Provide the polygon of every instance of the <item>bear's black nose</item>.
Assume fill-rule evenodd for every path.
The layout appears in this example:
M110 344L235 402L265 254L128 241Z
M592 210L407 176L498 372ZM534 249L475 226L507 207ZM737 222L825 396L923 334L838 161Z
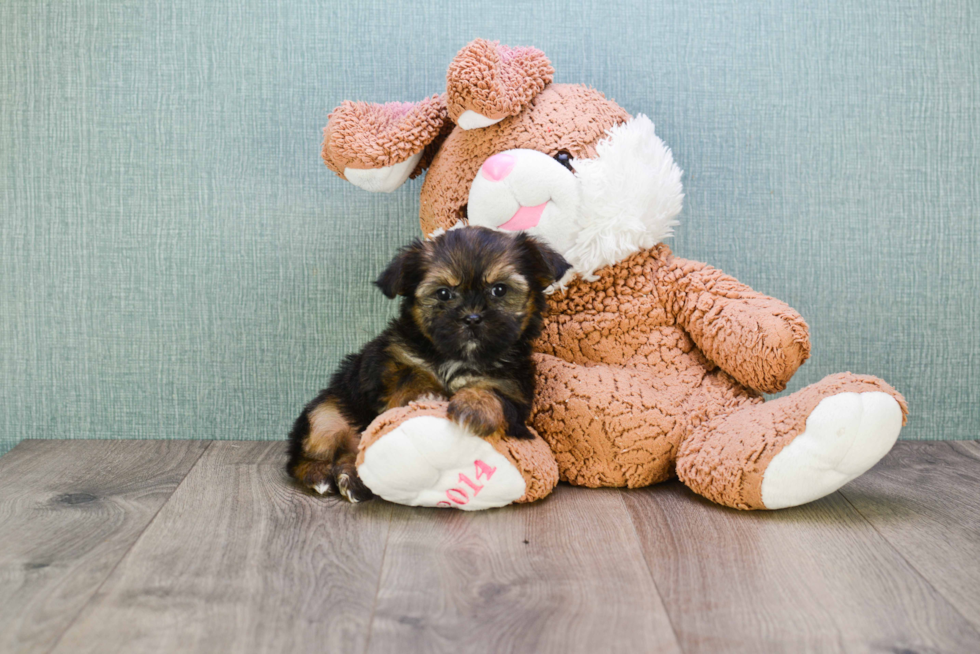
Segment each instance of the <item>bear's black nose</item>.
M466 315L461 320L468 326L473 326L477 325L482 322L482 315L475 313Z

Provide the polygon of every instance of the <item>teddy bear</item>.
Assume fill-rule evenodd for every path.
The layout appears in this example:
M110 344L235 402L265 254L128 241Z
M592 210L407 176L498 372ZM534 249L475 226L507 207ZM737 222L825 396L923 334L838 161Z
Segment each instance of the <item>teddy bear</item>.
M483 440L448 419L444 401L418 402L383 413L362 435L357 473L378 496L403 504L476 510L547 497L559 480L586 487L643 487L675 477L698 495L735 509L780 509L822 498L869 469L892 448L908 415L905 399L879 378L846 372L832 375L791 394L766 402L763 394L779 393L810 354L809 328L798 312L706 264L677 257L663 241L671 235L684 201L680 170L647 115L632 115L598 91L585 85L552 83L554 69L544 53L533 47L509 47L479 38L463 48L449 65L446 92L415 103L344 102L329 115L322 148L323 162L340 177L367 191L392 192L410 178L425 174L420 195L420 224L425 238L465 225L526 232L550 245L573 265L553 289L542 335L536 345L536 397L529 425L538 438L520 441L498 434Z

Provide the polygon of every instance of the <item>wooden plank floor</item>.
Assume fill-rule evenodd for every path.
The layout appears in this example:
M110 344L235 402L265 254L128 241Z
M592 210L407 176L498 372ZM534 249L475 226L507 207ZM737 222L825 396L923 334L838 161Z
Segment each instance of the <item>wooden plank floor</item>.
M560 487L543 503L473 514L401 507L378 501L355 505L309 495L292 486L282 471L284 442L119 441L25 441L0 459L0 652L641 652L980 652L980 443L903 442L870 473L825 499L793 510L747 513L727 510L695 496L677 482L631 491Z

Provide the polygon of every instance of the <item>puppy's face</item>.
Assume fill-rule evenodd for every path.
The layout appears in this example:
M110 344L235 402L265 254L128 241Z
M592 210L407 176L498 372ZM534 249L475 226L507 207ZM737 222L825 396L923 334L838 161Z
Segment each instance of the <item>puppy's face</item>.
M407 298L406 306L418 328L444 358L483 360L497 358L523 338L534 338L539 330L544 302L543 290L566 273L569 265L560 255L525 234L511 235L482 228L470 227L450 231L428 242L417 242L402 251L388 267L376 284L389 296L402 295Z
M520 251L507 239L483 232L455 230L461 232L439 240L435 245L421 282L414 292L415 301L412 312L416 323L444 355L455 358L482 358L503 352L519 340L533 317L539 313L530 280L521 272Z

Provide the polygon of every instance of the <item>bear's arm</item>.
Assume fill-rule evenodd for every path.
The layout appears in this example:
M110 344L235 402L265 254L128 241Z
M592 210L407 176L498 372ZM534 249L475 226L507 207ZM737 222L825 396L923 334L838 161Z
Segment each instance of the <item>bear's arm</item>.
M674 257L661 269L658 281L662 295L668 301L668 310L706 356L742 384L757 391L772 393L783 390L791 377L809 356L810 348L808 326L800 315L783 302L757 292L720 271L705 264Z

